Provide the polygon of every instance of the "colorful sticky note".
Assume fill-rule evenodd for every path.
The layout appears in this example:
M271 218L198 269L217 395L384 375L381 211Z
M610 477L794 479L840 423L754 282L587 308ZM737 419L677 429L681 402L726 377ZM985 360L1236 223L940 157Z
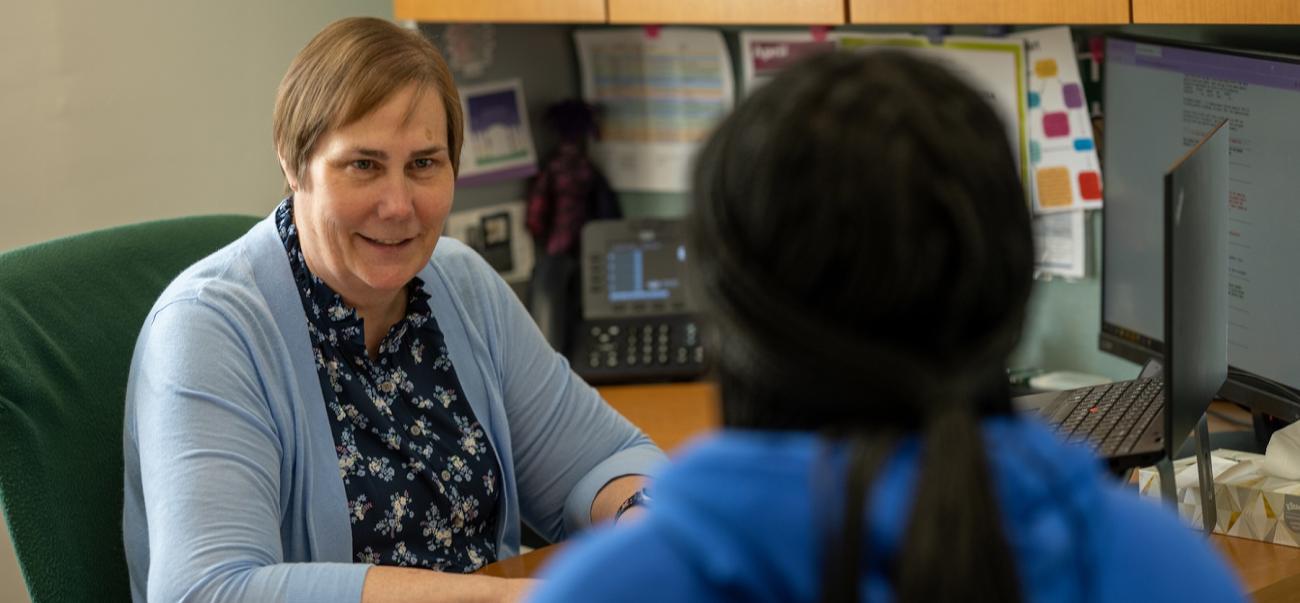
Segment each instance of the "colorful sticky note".
M1058 73L1058 66L1055 59L1044 59L1035 62L1034 67L1035 75L1039 78L1047 78L1056 77Z
M1039 92L1030 91L1028 94L1028 107L1032 109L1038 107L1041 103L1041 98Z
M1029 152L1031 164L1036 164L1040 162L1042 157L1042 152L1040 143L1035 140L1029 140Z
M1044 114L1043 119L1043 128L1045 135L1049 138L1056 138L1068 136L1070 131L1068 116L1066 112L1053 112Z
M1037 170L1035 179L1037 190L1037 197L1040 206L1046 208L1060 208L1072 205L1073 199L1070 181L1070 173L1068 168L1057 166Z
M1085 200L1100 200L1102 197L1102 190L1100 176L1098 172L1094 171L1085 171L1078 174L1078 180L1081 197Z
M1073 141L1074 150L1082 152L1092 150L1094 146L1093 140L1089 138L1078 138Z
M1075 83L1069 83L1064 86L1062 90L1064 102L1068 108L1075 109L1080 108L1084 106L1084 96L1081 87Z

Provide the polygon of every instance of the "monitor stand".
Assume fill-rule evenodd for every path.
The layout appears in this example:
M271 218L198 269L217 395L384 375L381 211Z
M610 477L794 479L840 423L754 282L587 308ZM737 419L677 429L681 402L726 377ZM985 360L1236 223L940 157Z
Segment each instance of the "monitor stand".
M1212 464L1210 457L1210 443L1208 431L1208 412L1201 415L1195 430L1194 437L1196 449L1195 454L1197 461L1202 513L1202 528L1207 535L1212 533L1217 521ZM1162 498L1177 511L1178 501L1172 467L1172 460L1167 457L1156 464L1160 480ZM1156 377L1161 374L1162 367L1160 361L1151 358L1144 366L1138 378Z
M1197 424L1194 435L1202 517L1202 529L1207 536L1213 533L1217 522L1217 511L1212 461L1209 448L1208 414L1202 414ZM1159 475L1162 497L1166 503L1172 505L1177 513L1178 503L1171 459L1167 457L1156 464Z
M1209 448L1208 414L1202 414L1197 424L1195 433L1196 447L1202 514L1203 518L1202 525L1206 536L1212 534L1217 522L1217 512L1212 461Z

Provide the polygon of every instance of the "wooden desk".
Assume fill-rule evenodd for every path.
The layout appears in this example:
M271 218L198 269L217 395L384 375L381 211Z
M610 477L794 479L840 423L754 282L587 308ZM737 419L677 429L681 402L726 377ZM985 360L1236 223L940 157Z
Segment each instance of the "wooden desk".
M1213 534L1211 540L1236 569L1245 589L1256 603L1279 603L1300 601L1300 549L1269 544L1255 541ZM535 576L539 570L563 545L552 545L486 566L476 573L486 575L507 578L525 578Z
M672 453L692 437L714 430L721 424L720 405L718 401L716 387L710 383L695 382L693 383L608 386L597 388L603 398L625 417L640 428L666 452Z
M534 577L545 561L552 555L561 549L563 545L551 545L528 552L518 556L493 563L483 567L474 573L484 575L505 578L525 578Z
M688 383L605 387L599 388L601 393L610 404L645 432L670 454L691 438L717 428L721 422L716 387L706 383ZM1300 602L1300 549L1214 534L1211 540L1236 570L1244 586L1254 599L1262 603L1289 601ZM532 576L557 547L551 546L487 566L478 572L489 575L514 578ZM1222 424L1217 429L1231 429L1230 424ZM1225 407L1215 408L1231 413L1233 409Z
M1213 534L1210 539L1235 569L1245 589L1257 601L1264 603L1287 601L1300 601L1300 548L1295 548L1228 536Z

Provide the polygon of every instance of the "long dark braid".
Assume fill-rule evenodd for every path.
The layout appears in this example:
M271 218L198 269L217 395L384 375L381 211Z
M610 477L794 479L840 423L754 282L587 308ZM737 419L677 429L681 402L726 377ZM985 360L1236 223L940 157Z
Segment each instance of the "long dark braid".
M698 288L723 338L717 370L727 425L816 431L847 441L852 450L841 536L826 543L823 582L824 601L855 601L862 581L863 515L871 483L893 448L893 433L917 433L922 439L919 490L891 584L902 601L1018 600L1015 566L1002 531L979 426L980 416L1006 407L1005 391L994 386L1019 333L1031 284L1033 252L1028 213L1003 124L980 95L943 68L909 55L885 51L869 54L825 53L790 68L741 103L712 136L697 160L694 209L689 221Z

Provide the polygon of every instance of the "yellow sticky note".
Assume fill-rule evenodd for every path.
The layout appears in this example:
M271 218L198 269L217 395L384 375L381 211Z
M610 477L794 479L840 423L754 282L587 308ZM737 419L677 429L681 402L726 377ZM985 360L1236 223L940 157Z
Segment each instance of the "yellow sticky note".
M1036 62L1034 66L1035 75L1039 78L1046 78L1055 77L1058 72L1058 65L1054 59L1044 59Z
M1036 173L1036 183L1039 205L1046 208L1068 207L1073 203L1069 168L1059 166L1039 169Z

